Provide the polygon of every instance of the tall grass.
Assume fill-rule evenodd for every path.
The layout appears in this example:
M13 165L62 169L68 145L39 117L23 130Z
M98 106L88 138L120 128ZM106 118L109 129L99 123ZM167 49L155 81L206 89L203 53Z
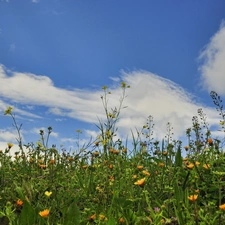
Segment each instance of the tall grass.
M112 109L108 109L108 100L110 93L105 85L101 98L106 117L105 121L98 120L99 137L83 146L78 145L79 151L75 153L61 152L54 147L48 147L48 141L53 128L48 127L48 132L40 131L40 141L34 143L22 144L21 125L18 125L11 106L5 111L5 115L11 116L15 127L18 133L18 140L19 151L11 155L13 145L9 143L4 150L0 150L0 161L1 165L0 174L0 225L23 225L86 225L90 224L109 225L123 224L130 225L160 224L201 225L212 225L225 224L225 156L221 149L222 140L214 139L211 134L203 109L198 110L198 115L193 117L192 127L185 130L189 141L188 146L182 147L181 141L175 141L172 137L172 126L168 122L166 138L160 143L153 138L154 126L153 117L148 117L146 123L141 131L132 131L133 147L128 150L127 143L117 138L118 131L116 126L126 95L127 84L122 82L121 86L122 90L119 106ZM223 133L225 130L224 124L225 115L220 97L215 92L211 92L211 96L221 117L220 124ZM186 151L186 158L182 157L182 151ZM78 135L82 132L78 130Z

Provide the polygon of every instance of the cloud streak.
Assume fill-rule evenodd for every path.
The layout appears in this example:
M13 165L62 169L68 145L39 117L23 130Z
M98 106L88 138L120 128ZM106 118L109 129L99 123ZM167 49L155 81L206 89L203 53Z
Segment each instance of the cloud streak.
M130 129L141 128L146 122L146 120L149 115L153 116L155 124L155 130L157 137L161 138L165 136L166 132L166 126L167 122L171 123L177 137L184 135L185 129L191 126L191 120L193 116L197 114L197 109L203 107L209 118L210 122L215 123L218 118L214 109L204 107L195 101L193 96L181 87L173 82L150 72L140 70L127 73L122 70L120 79L131 85L131 89L128 89L127 96L123 104L129 107L121 111L121 117L118 123L121 133L121 137L125 137L130 133ZM30 106L34 105L46 107L48 113L59 116L76 119L89 123L98 123L98 118L104 118L104 112L101 100L102 90L88 90L74 89L70 90L56 87L50 77L37 75L29 73L23 73L8 71L4 66L0 66L0 81L1 85L0 94L5 99L24 105L29 104ZM108 107L113 108L119 105L119 100L122 92L120 86L119 79L114 79L114 83L109 89L112 93L109 97ZM41 117L17 108L19 114Z
M211 39L209 43L205 46L201 53L199 57L199 60L201 60L202 64L199 68L199 69L201 73L201 86L205 89L209 91L215 91L221 95L225 96L225 90L224 86L225 82L225 65L224 61L225 57L225 21L222 21L222 22L218 31Z

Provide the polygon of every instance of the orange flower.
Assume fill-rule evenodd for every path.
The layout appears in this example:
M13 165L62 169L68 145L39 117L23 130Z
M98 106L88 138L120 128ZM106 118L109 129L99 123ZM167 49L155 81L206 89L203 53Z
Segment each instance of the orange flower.
M54 163L55 165L55 160L53 159L52 159L48 162L53 165Z
M18 199L16 203L17 206L22 206L23 205L23 201L19 199Z
M184 150L185 148L186 152L189 148L189 146L184 146Z
M99 152L97 151L96 151L92 153L94 157L95 155L95 157L99 156Z
M141 179L135 182L134 184L142 187L143 185L144 187L145 182L145 178L144 178L142 179Z
M195 163L196 167L197 166L201 163L197 161Z
M169 153L167 151L163 151L162 155L163 154L165 156Z
M114 177L112 176L111 175L109 179L112 181L114 181Z
M143 169L143 166L142 165L138 165L137 167L139 170Z
M119 220L120 225L121 224L124 223L124 219L121 217Z
M204 164L203 166L205 169L209 169L210 165L211 164Z
M212 138L209 138L208 141L208 143L210 146L213 145L213 141Z
M93 222L96 217L96 214L92 214L94 215L90 216L89 221L92 222Z
M43 164L39 164L39 167L42 169L46 169L47 166Z
M197 200L198 196L199 195L191 195L187 198L191 201L194 202Z
M221 210L225 211L225 204L223 204L219 206L220 210Z
M133 178L136 179L137 177L137 175L133 175Z
M110 163L109 168L112 169L113 167L112 163L111 165Z
M125 148L121 151L124 153L127 153L127 148Z
M187 168L192 169L193 169L194 165L195 164L191 163L187 166Z
M44 210L39 212L39 215L42 217L48 217L49 216L49 212L51 212L47 209Z
M158 163L159 167L164 167L166 165L163 163L159 163L159 165Z
M82 168L85 169L89 166L87 165L83 165Z
M118 150L114 150L113 153L117 155L121 152Z
M149 176L150 176L150 173L148 171L144 170L142 171L144 175Z

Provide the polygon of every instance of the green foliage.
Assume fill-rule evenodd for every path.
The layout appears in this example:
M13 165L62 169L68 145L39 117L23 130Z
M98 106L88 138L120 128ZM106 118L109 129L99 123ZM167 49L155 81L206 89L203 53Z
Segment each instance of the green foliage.
M164 224L179 225L210 225L225 224L225 156L222 150L223 139L213 138L203 110L198 110L198 116L193 116L192 127L186 130L188 145L182 149L182 142L173 139L172 125L168 122L166 138L161 142L154 138L154 125L152 116L148 117L146 123L141 130L131 131L133 146L128 148L127 141L117 138L118 130L116 126L123 106L123 102L126 96L125 91L129 86L121 82L122 96L117 107L109 110L108 105L109 97L111 93L105 85L101 98L106 116L105 121L98 120L99 136L83 145L77 142L77 150L73 153L62 152L54 147L49 148L48 143L52 129L48 126L48 132L40 131L40 139L36 143L22 144L22 136L20 132L22 125L17 124L12 106L5 111L5 115L11 115L13 123L18 133L18 140L19 151L12 156L13 145L9 143L5 150L0 150L0 224L5 225L90 225L94 224L101 225L114 225L118 224L135 225L153 224L158 225ZM220 97L213 91L211 95L221 117L219 124L223 133L225 115ZM82 130L77 130L78 141L81 134Z

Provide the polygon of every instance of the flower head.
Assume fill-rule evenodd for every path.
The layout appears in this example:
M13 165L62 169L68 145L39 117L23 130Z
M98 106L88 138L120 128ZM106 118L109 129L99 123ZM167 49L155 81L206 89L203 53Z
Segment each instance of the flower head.
M225 211L225 204L223 204L219 206L220 210L221 210Z
M142 187L143 185L144 187L145 182L145 178L144 178L142 179L141 179L135 182L134 184Z
M194 165L195 164L191 163L187 166L187 168L192 169L193 169Z
M204 164L203 166L205 169L209 169L210 165L211 164Z
M5 110L4 115L10 115L13 108L10 106Z
M53 192L45 191L45 195L48 197L50 197L52 193Z
M19 199L18 199L16 203L17 206L22 206L23 205L23 201Z
M8 147L9 149L13 147L13 144L12 143L8 143Z
M44 210L39 212L39 215L42 217L48 217L50 212L48 209L46 209Z
M199 195L191 195L187 198L191 201L194 202L197 200L198 196Z

